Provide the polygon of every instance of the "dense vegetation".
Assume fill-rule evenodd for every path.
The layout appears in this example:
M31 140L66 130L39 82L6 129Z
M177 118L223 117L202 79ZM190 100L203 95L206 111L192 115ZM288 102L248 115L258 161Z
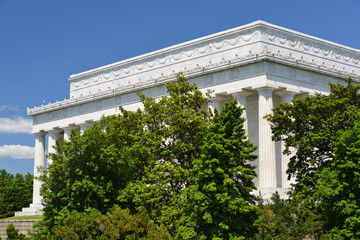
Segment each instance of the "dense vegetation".
M246 138L241 115L243 110L234 101L227 103L220 113L213 113L201 108L209 102L208 94L202 94L194 84L189 84L183 76L179 74L178 81L166 84L169 95L156 100L139 95L145 109L130 112L120 107L121 115L107 117L80 136L73 132L69 142L57 146L57 154L52 154L53 163L49 168L49 173L44 175L44 183L42 191L45 202L43 226L38 228L40 238L48 238L56 236L68 236L67 223L79 224L78 233L85 231L90 235L78 235L79 239L106 239L107 218L114 218L114 211L127 215L131 215L135 225L134 229L148 227L153 230L163 229L176 239L247 239L253 237L256 232L257 217L256 198L249 193L256 188L251 180L255 177L254 169L249 162L257 157L251 154L256 149ZM130 230L126 239L150 238L149 231ZM110 239L125 239L112 231ZM144 226L138 218L146 218L149 225ZM166 234L159 239L168 239ZM77 238L72 235L71 239Z
M254 169L250 162L257 157L252 154L255 148L247 139L243 128L242 109L233 101L227 103L221 112L212 113L202 107L209 101L209 94L202 94L194 84L189 84L183 76L179 75L178 82L166 84L169 95L156 100L139 95L145 109L131 113L120 107L121 114L104 118L80 136L73 132L69 142L57 146L57 154L52 154L53 162L44 178L43 194L45 202L44 219L38 229L36 238L41 239L240 239L301 239L308 237L315 239L360 239L360 152L359 85L354 85L351 79L347 80L348 85L330 84L331 94L296 99L290 104L281 102L267 118L272 124L274 140L284 140L287 154L296 149L289 163L288 175L296 179L287 201L274 194L271 203L266 203L250 194L255 188L252 181L255 176Z
M20 211L24 207L28 207L32 201L33 177L30 173L23 175L18 173L15 175L8 173L3 168L0 172L0 218L4 218L8 217L13 216L16 211Z
M351 79L347 79L347 87L339 84L330 84L331 93L327 96L318 94L314 97L300 98L295 99L291 104L284 103L275 108L272 115L267 118L273 123L274 140L285 140L287 154L293 148L297 151L290 161L288 171L289 177L293 176L297 178L291 195L292 199L296 199L298 207L310 209L315 216L317 224L322 226L316 234L320 237L329 233L333 239L360 239L360 155L359 146L360 102L359 85L354 85Z

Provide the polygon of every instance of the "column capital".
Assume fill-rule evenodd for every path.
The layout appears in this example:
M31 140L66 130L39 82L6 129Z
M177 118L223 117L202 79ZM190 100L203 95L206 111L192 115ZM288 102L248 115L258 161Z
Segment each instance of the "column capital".
M252 86L252 89L254 89L258 91L258 92L264 90L270 90L272 91L279 88L280 87L276 84L268 83L263 83L265 84L260 84Z
M41 131L32 132L33 135L38 136L44 136L48 133L46 131L40 130Z
M84 133L84 131L92 127L92 126L95 122L92 120L88 120L86 121L77 123L77 124L80 128L80 134Z
M46 131L49 135L53 134L54 135L59 134L62 130L62 129L58 127L53 127L55 128L47 129Z
M81 128L83 127L90 128L95 122L91 120L87 120L87 121L77 123L75 124Z
M210 95L210 100L214 100L219 101L226 100L226 96L213 93Z
M65 130L69 130L79 128L77 127L80 127L75 124L68 124L66 125L60 126L61 129Z
M248 90L235 90L237 91L232 91L226 92L229 94L233 96L233 98L235 98L239 96L244 97L242 96L247 97L249 95L253 94L253 92Z
M282 89L276 90L276 92L275 93L281 97L286 95L291 96L295 96L296 94L300 94L300 90L287 88L286 89Z
M64 139L65 141L69 141L72 129L74 129L76 131L80 131L80 126L78 126L74 124L67 124L69 125L65 125L61 128L64 130Z

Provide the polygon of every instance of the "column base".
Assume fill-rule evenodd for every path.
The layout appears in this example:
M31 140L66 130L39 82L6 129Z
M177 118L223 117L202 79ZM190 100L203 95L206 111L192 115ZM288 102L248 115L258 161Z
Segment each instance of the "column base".
M279 194L281 199L288 199L289 197L287 193L291 190L287 188L258 188L258 190L253 191L252 194L256 196L261 196L264 201L269 203L271 202L271 198L273 194L277 191Z
M41 215L43 214L42 210L43 208L42 204L32 204L34 203L30 204L30 207L26 208L22 208L22 211L20 212L15 212L15 216L28 216Z

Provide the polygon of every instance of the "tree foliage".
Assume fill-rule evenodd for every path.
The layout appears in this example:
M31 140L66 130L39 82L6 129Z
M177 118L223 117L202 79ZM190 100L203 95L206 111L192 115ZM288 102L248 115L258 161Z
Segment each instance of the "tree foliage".
M146 113L144 119L148 144L151 154L151 160L145 170L142 178L129 186L132 198L137 206L146 208L149 212L149 214L156 222L165 224L173 232L175 227L174 222L183 214L181 205L182 199L182 193L185 188L194 184L195 180L191 173L193 166L193 161L199 157L201 152L200 148L203 143L205 135L208 129L210 114L201 107L208 102L208 98L201 93L195 84L189 84L182 75L179 75L177 84L173 82L166 85L168 92L168 96L163 97L157 101L152 98L147 98L141 94L141 99L144 105L144 110Z
M156 99L139 94L144 109L132 112L120 107L121 114L104 118L80 136L73 132L69 141L62 145L57 144L57 153L50 156L53 160L48 173L43 175L44 184L42 191L45 205L44 212L45 234L53 235L62 226L66 230L64 218L73 212L75 217L84 214L87 209L96 209L95 215L106 215L116 205L121 209L128 209L131 215L144 213L157 226L165 226L171 234L175 234L182 227L199 220L199 224L192 229L200 236L212 232L211 239L226 239L231 236L232 230L236 230L233 240L240 236L251 236L254 232L254 223L256 216L254 209L254 198L249 193L255 188L252 182L254 171L247 161L256 158L251 153L255 148L246 139L241 116L242 110L233 102L227 105L225 113L217 113L215 117L203 107L209 100L209 94L203 94L195 84L191 84L179 73L178 81L166 84L169 95ZM191 191L202 195L207 206L201 209L201 202L195 199ZM196 216L192 215L191 206L197 207ZM210 223L205 218L211 214L214 222ZM215 179L207 172L207 167L213 171ZM218 185L216 191L211 190L212 185ZM89 224L93 224L94 217L90 217ZM221 226L222 230L215 231L216 226ZM213 207L218 203L221 204L217 208ZM181 218L182 224L177 224Z
M45 184L43 186L42 193L44 197L44 216L47 221L49 226L53 226L55 217L64 207L71 211L75 211L82 212L86 209L93 208L97 209L104 214L115 205L119 203L118 199L119 191L123 190L129 182L141 177L148 158L148 149L142 143L142 138L143 126L140 121L141 112L124 112L124 116L104 118L100 123L94 125L91 129L86 131L80 136L72 132L70 142L65 142L63 146L57 145L58 153L50 156L53 160L53 164L49 168L49 175L45 174L44 177Z
M324 222L321 220L321 216L317 213L317 209L314 209L312 204L309 204L307 200L295 198L296 196L290 199L281 199L279 194L276 192L271 198L271 202L265 204L261 198L258 204L260 212L258 231L254 239L262 239L264 240L277 239L302 240L306 238L321 240L329 239L329 235L323 231L324 225L323 227Z
M6 229L7 236L7 240L21 240L26 239L26 236L25 235L20 233L19 235L18 231L19 232L18 228L17 230L13 224L9 224Z
M254 167L250 165L249 161L256 159L256 156L251 154L257 149L247 140L243 126L244 120L241 116L243 109L237 106L235 101L228 102L220 113L216 111L210 127L204 139L204 143L201 148L202 155L194 161L194 166L192 170L192 174L195 178L195 184L186 189L185 193L188 200L186 208L187 212L179 224L178 239L220 239L244 239L254 235L256 228L255 222L257 218L257 211L254 205L255 201L255 197L249 193L256 188L252 180L255 176Z
M158 226L149 218L145 212L138 213L132 215L128 209L121 209L117 207L113 207L107 214L101 214L97 209L88 209L81 213L74 211L68 214L54 229L54 233L48 236L47 239L67 239L76 240L95 239L110 240L123 239L127 240L136 239L153 239L153 240L157 239L168 240L172 239L166 228L162 226Z
M274 140L284 141L286 146L285 153L289 155L292 149L296 149L295 155L291 158L287 172L290 176L296 177L295 192L303 191L305 195L313 192L321 170L329 166L334 158L334 153L335 143L339 141L336 133L340 130L352 128L353 124L352 119L355 117L360 106L360 94L358 93L360 85L354 85L351 79L347 79L347 86L330 83L330 95L325 95L317 94L313 97L299 98L294 99L291 104L287 103L280 103L277 107L273 109L273 114L267 117L272 124Z
M359 128L358 121L360 102L359 85L355 85L351 79L347 79L347 85L330 84L330 94L326 96L318 94L313 97L295 99L291 104L282 103L273 110L273 115L267 117L272 123L274 139L284 141L286 148L285 153L289 154L291 149L296 149L296 154L292 157L288 166L288 175L297 177L291 196L299 201L299 206L306 204L316 214L318 219L324 225L321 230L324 234L330 230L333 239L358 239L360 233L356 230L360 227L358 214L360 205L358 201L359 194L358 169L358 140Z
M360 151L360 120L355 120L354 127L350 129L339 131L337 137L338 141L335 145L335 157L329 167L322 169L320 178L316 187L316 192L317 196L320 200L319 204L324 213L324 218L328 229L330 229L334 239L360 239Z
M18 173L14 176L13 174L7 173L4 169L0 171L0 218L3 218L13 216L16 211L20 211L23 207L27 207L32 201L33 177L30 173L23 175Z

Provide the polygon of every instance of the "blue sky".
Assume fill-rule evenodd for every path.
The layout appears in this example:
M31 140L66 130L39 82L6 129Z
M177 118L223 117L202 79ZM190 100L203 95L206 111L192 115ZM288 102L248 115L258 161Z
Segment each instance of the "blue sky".
M69 97L69 83L68 79L70 75L183 42L242 25L258 20L263 20L284 27L355 48L360 49L360 0L326 1L315 0L293 1L268 0L264 1L191 0L125 0L121 1L101 0L64 0L60 1L42 0L0 0L0 168L12 173L33 173L33 157L34 137L31 133L31 118L26 115L26 108L40 105L44 102L53 102Z

